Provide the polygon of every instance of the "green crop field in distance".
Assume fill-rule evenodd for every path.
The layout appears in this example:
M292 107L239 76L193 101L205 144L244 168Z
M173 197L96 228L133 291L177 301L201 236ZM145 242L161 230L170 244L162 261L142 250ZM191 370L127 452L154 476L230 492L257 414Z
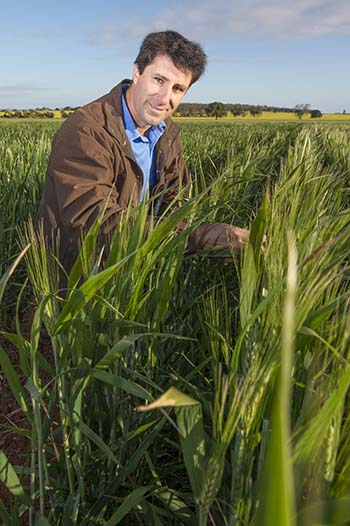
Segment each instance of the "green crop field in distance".
M281 112L263 111L260 115L252 116L249 112L244 116L234 116L229 112L227 116L218 119L218 121L227 120L235 122L254 121L297 121L326 122L330 121L341 122L350 122L350 114L339 114L325 113L319 118L312 119L309 113L304 115L301 120L294 112ZM211 122L216 120L215 117L175 117L175 120L196 121ZM54 115L54 119L62 120L61 110L51 110ZM2 118L5 112L0 111L0 118ZM28 118L20 118L19 121L26 120ZM66 113L71 113L71 111L67 111ZM10 112L14 114L14 111Z
M220 122L224 121L241 122L260 122L268 121L277 122L282 121L289 122L287 121L298 122L312 122L316 123L323 122L329 122L329 121L350 123L350 114L333 114L325 113L319 118L311 118L309 114L304 115L301 120L295 113L287 112L280 112L264 111L259 115L252 117L249 112L244 116L234 116L229 113L226 117L218 118L216 121L215 117L175 117L175 120L194 122L214 122L212 121Z

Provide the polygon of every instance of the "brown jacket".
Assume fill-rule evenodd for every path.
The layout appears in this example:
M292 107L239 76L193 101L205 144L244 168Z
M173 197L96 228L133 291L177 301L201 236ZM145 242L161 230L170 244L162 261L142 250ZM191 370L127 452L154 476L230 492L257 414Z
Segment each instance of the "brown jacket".
M122 85L131 81L124 80L107 94L76 111L62 125L54 139L46 177L44 190L38 213L38 220L43 222L45 234L51 238L60 232L60 258L65 268L69 270L77 254L81 232L90 226L107 203L102 230L106 233L114 228L117 223L120 211L128 207L129 203L136 207L139 203L143 180L143 173L136 161L124 130L121 99ZM185 185L189 179L182 153L182 142L178 126L170 119L165 120L167 127L157 144L157 183L153 192L157 193L166 189L163 205L170 201L178 192L179 184Z

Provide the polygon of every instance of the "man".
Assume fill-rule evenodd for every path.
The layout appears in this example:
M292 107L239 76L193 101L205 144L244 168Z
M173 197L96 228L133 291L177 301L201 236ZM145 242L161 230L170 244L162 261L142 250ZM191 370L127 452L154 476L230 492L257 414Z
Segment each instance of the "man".
M189 88L203 73L206 63L206 56L200 45L190 41L175 31L150 33L144 40L134 64L132 81L124 80L107 94L78 110L67 119L54 139L47 172L44 191L37 218L43 223L45 235L51 237L60 234L60 257L64 267L69 271L77 254L82 232L89 228L99 213L105 209L101 235L108 233L116 226L120 212L131 204L135 207L149 195L161 193L161 211L188 182L188 172L183 158L181 137L178 128L170 118L177 108ZM240 248L248 238L248 231L225 224L201 225L189 236L188 245L191 251L216 247L229 248Z

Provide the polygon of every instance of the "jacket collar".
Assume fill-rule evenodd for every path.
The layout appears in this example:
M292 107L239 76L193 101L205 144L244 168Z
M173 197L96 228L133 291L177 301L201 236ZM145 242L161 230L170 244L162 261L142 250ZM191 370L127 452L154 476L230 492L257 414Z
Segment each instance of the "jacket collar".
M121 99L123 86L131 84L131 80L125 79L112 89L105 97L105 103L108 108L106 106L106 113L105 111L106 119L107 131L123 143L128 140L127 139L124 128L123 118L122 103Z
M105 111L106 119L107 131L121 142L124 147L130 146L125 131L123 119L122 100L122 90L125 85L130 85L132 81L128 79L124 79L105 96L105 104L109 106ZM168 143L172 143L179 132L178 126L175 126L171 118L166 118L164 121L167 127L164 134L164 139L167 139Z

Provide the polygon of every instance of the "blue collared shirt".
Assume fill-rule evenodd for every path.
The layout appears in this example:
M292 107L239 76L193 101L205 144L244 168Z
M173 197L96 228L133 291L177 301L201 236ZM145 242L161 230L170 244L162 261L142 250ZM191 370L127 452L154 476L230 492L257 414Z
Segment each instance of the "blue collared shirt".
M130 113L123 92L122 99L123 119L126 133L136 160L142 170L144 176L140 202L144 199L147 191L150 193L156 182L156 153L155 146L159 139L166 129L166 125L164 121L161 121L159 125L154 125L149 128L144 136L139 133L136 128L135 123Z

